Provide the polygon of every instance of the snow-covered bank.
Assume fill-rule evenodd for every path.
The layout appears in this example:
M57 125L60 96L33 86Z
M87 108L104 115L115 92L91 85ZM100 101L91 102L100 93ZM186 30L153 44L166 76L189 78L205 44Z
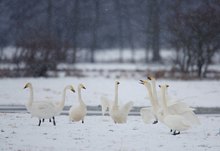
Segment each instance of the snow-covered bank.
M35 100L45 100L50 99L58 102L61 98L62 92L64 87L69 84L73 84L76 90L76 88L79 83L83 83L87 89L81 93L87 105L96 106L100 104L100 97L105 96L110 99L114 99L114 83L115 79L97 78L75 78L70 77L66 78L6 78L0 79L0 104L17 104L24 105L27 100L29 96L29 91L23 89L24 85L28 82L32 82L34 89L34 96ZM180 100L194 107L220 107L219 95L220 93L220 81L183 81L159 80L156 84L161 84L165 83L170 85L168 90L171 97L175 100ZM147 94L146 88L142 85L139 84L139 79L122 78L124 79L119 79L120 83L119 90L119 102L124 103L128 101L134 101L134 106L149 106L150 102L148 98L146 98ZM77 96L75 93L67 92L67 95L65 105L70 105L78 103Z
M220 149L219 139L220 139L219 127L220 119L220 115L200 115L201 125L184 132L177 136L174 136L169 133L169 129L160 123L155 125L148 125L144 124L139 116L129 116L127 124L114 124L110 118L111 117L92 116L86 117L84 124L80 123L70 123L67 116L60 116L56 118L57 126L54 126L46 120L39 128L37 125L39 121L35 118L30 118L30 114L10 114L0 113L0 150L16 150L45 151L58 151L62 150L65 151L70 150L79 151L77 150L90 151L94 150L97 151L151 151L170 150L187 151L200 150L219 151Z

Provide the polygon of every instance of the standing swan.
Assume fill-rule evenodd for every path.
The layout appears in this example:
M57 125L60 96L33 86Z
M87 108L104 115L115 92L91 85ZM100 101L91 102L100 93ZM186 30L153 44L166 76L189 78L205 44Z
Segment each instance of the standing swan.
M133 102L131 101L127 103L123 106L120 108L118 104L118 85L120 84L117 80L115 83L115 99L112 106L111 105L110 111L110 115L112 119L113 119L115 123L126 123L128 114L131 109L133 105Z
M158 119L157 115L158 111L160 108L160 107L157 101L154 96L153 91L152 93L152 88L150 84L147 80L140 80L140 84L142 84L147 88L150 99L150 101L152 105L152 107L144 108L141 109L140 112L142 118L145 123L149 123L154 116L155 120L153 123L154 124L158 123Z
M81 89L86 89L84 85L83 84L79 84L78 87L78 94L79 106L76 107L72 106L69 111L69 120L72 121L78 121L82 120L82 123L84 123L84 118L87 112L87 109L85 104L82 99L81 94Z
M158 114L159 119L162 119L163 123L172 130L174 130L173 133L173 135L177 135L181 133L179 132L182 131L189 129L191 126L190 122L182 116L180 115L176 115L178 114L174 115L170 114L168 108L167 109L166 97L168 85L162 85L158 87L162 88L161 89L162 101L162 110L159 111Z
M24 88L24 89L29 88L30 90L30 95L29 100L25 105L27 109L30 113L32 117L38 117L39 121L38 127L39 126L41 125L41 119L53 119L53 124L56 125L55 118L55 116L59 115L59 114L62 110L64 105L65 99L65 93L67 89L69 89L74 92L75 92L74 88L71 86L70 85L65 87L62 101L59 103L54 103L51 101L33 101L33 88L31 83L27 83Z

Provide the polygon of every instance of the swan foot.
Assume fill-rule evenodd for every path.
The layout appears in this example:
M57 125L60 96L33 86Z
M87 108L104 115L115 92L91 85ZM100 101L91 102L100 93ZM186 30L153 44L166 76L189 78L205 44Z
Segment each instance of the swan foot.
M158 120L156 120L151 124L157 124L158 122Z
M84 123L84 120L82 120L82 123Z
M180 134L180 130L179 132L176 132L176 130L174 130L173 135L179 135Z
M55 117L52 117L53 121L53 125L56 126Z
M41 119L39 119L39 123L38 126L42 125L41 124Z

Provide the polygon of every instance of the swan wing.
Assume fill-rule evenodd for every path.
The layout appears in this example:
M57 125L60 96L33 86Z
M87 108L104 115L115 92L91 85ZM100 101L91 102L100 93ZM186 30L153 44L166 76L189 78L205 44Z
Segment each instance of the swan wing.
M128 114L132 108L133 106L133 102L131 101L127 103L121 108L122 113L124 113L125 115L129 115Z
M102 95L101 100L102 114L103 116L107 110L110 106L110 101L107 99L109 98L107 98L103 96Z
M140 113L141 116L143 121L144 121L144 123L148 124L152 123L152 121L154 118L154 116L152 112L152 107L147 107L149 108L141 108Z
M182 116L188 121L189 121L191 125L200 125L201 124L199 119L193 111L189 111L185 112L181 113L183 114L179 114Z

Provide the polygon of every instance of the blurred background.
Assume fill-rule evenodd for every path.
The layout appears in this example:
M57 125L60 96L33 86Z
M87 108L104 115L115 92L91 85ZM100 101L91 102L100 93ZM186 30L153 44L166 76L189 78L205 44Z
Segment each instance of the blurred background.
M0 77L47 77L70 76L82 77L89 76L102 76L109 77L110 74L115 77L140 77L151 74L158 78L197 79L205 78L210 79L220 79L220 0L109 0L0 0Z

